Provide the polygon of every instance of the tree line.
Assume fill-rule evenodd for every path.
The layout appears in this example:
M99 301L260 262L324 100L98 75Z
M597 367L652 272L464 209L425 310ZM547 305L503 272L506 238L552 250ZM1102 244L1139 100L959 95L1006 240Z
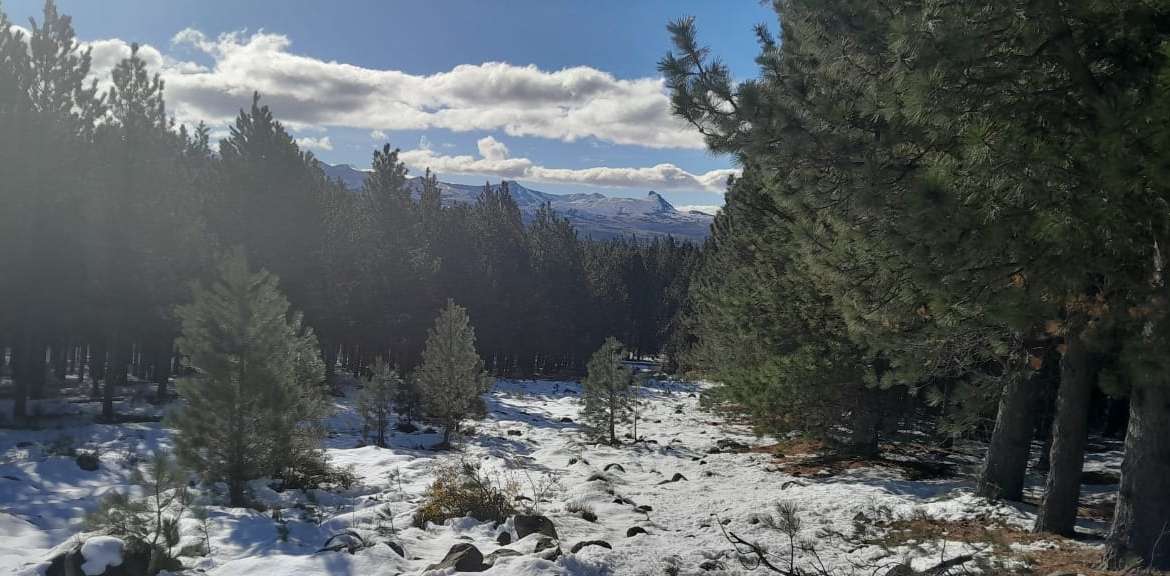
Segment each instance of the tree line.
M1090 414L1099 405L1128 414L1124 462L1105 562L1111 567L1170 565L1164 532L1170 513L1170 306L1164 256L1170 233L1170 66L1170 8L1163 3L1035 2L958 3L777 0L780 37L759 26L758 77L740 82L697 38L693 19L670 24L674 47L660 62L676 114L702 131L711 150L733 155L744 171L731 187L692 283L686 319L686 365L721 380L725 399L738 403L767 431L801 429L839 440L847 448L875 455L880 438L906 422L927 420L940 441L976 431L990 440L977 491L987 497L1021 501L1032 438L1044 441L1045 490L1035 529L1073 534Z
M89 51L79 48L70 19L47 1L42 18L24 35L0 12L0 225L0 366L12 380L16 419L30 415L29 400L43 397L74 373L103 398L103 416L112 420L118 388L132 376L157 383L157 397L166 398L168 382L182 362L175 345L181 323L175 307L191 301L191 282L211 278L217 260L240 246L250 266L270 272L318 339L327 379L339 369L366 375L376 359L406 371L419 364L429 325L449 298L466 307L474 323L486 368L499 375L522 376L582 371L589 354L609 335L619 336L636 354L655 355L667 349L699 247L668 238L595 240L580 237L566 219L545 207L526 223L505 185L487 185L474 205L444 204L433 173L412 179L390 145L377 150L362 191L350 191L325 176L313 154L303 151L257 94L215 145L208 125L178 126L167 113L164 82L140 59L136 45L101 87L91 76Z

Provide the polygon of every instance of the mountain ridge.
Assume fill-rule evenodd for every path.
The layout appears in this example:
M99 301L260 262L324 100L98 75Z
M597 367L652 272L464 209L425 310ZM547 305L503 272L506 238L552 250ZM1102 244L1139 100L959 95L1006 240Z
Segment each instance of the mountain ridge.
M526 221L543 205L547 203L560 215L568 219L582 236L601 240L619 237L649 237L672 236L679 239L701 242L708 236L713 216L700 212L679 210L657 192L650 190L644 198L611 197L598 193L555 194L532 189L512 180L504 180ZM339 181L349 190L360 191L366 172L346 164L333 165L320 163L327 177ZM446 203L474 203L484 186L439 182L442 201ZM422 190L422 176L409 179L409 184L416 195ZM497 189L500 184L489 184Z

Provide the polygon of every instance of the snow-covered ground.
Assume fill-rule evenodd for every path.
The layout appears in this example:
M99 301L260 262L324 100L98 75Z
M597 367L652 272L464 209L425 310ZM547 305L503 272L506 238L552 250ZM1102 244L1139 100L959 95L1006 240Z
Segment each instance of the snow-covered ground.
M529 497L535 485L556 484L537 510L554 522L564 554L550 562L532 553L538 538L535 534L505 546L522 554L500 558L484 575L586 575L701 574L747 574L733 554L724 531L782 550L788 540L759 520L778 502L796 503L802 523L800 538L816 545L817 556L827 567L891 566L907 559L918 570L964 553L986 560L1000 552L939 537L890 545L858 534L859 523L870 523L873 531L896 520L931 519L1027 527L1034 517L1030 509L986 502L971 495L971 483L964 476L912 481L888 467L855 467L830 477L795 477L784 471L782 459L769 452L711 451L721 441L761 447L777 440L756 437L745 427L698 406L703 385L660 381L643 388L638 433L643 441L616 447L591 443L578 425L579 385L566 382L499 381L487 398L488 415L455 453L429 451L438 434L395 432L392 448L360 447L360 424L348 399L338 399L326 446L332 463L352 469L360 483L349 490L276 491L261 482L252 483L255 495L267 511L211 507L208 523L210 556L183 557L186 566L211 575L419 574L442 559L453 545L470 541L486 556L499 548L498 533L513 530L511 522L499 527L465 518L421 529L409 526L436 466L462 459L478 463L497 482L515 481ZM84 413L93 407L82 405L83 414L47 420L43 430L0 430L0 573L38 574L53 550L74 545L84 516L108 490L131 490L131 470L155 449L169 447L169 432L158 423L96 424ZM376 541L394 540L405 549L405 558L383 543L354 552L318 551L329 537L350 527ZM99 453L98 470L84 472L66 452L67 445ZM199 543L199 523L190 518L183 523L183 546ZM603 540L613 547L589 546L571 554L575 542ZM581 519L581 509L592 509L597 521ZM121 411L150 411L139 405L121 405ZM646 533L627 537L631 527L641 527ZM1018 560L996 559L1005 570Z

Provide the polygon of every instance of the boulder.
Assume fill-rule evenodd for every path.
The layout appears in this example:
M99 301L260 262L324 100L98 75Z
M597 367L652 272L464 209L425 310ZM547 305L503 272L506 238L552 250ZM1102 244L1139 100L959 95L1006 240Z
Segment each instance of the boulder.
M703 562L699 564L699 568L704 571L720 570L724 569L724 565L722 563L715 560L708 559Z
M510 532L506 531L501 531L498 535L496 540L498 545L505 546L511 543L511 536Z
M512 436L521 436L523 431L514 429L509 429L511 430L507 430L507 435Z
M500 558L506 557L521 556L521 553L508 548L499 548L486 556L483 561L484 565L489 567L494 565Z
M649 534L644 528L638 526L634 526L629 528L626 533L626 537L632 537L641 534Z
M514 518L514 527L518 538L523 538L530 534L538 533L551 538L559 540L554 524L550 519L542 515L516 515Z
M620 472L625 472L624 467L617 463L611 463L606 465L603 469L603 471L608 471L611 469L616 469Z
M357 551L369 546L362 536L353 530L348 529L334 534L327 538L321 547L317 552L334 551L344 551L353 554Z
M605 541L601 540L589 540L587 541L582 541L575 544L571 547L571 553L577 553L582 549L589 546L597 546L612 550L612 545Z
M467 543L460 543L452 546L447 554L441 562L428 566L427 570L440 570L452 568L459 572L482 572L488 568L483 562L483 555L474 545Z
M562 553L559 545L551 538L545 537L541 537L538 541L534 549L534 554L544 560L553 561L560 557Z
M636 511L640 512L645 513L651 512L653 509L651 506L647 505L640 505L636 507Z
M403 547L397 542L388 540L384 542L386 546L390 548L395 552L401 557L405 558L405 553Z
M574 422L572 418L568 417L562 417L559 422L566 423L572 423Z
M687 481L687 478L680 473L676 473L668 480L664 480L658 483L659 485L681 481Z
M395 427L397 431L404 433L413 433L418 431L418 427L411 422L407 421L399 421Z
M97 454L90 452L82 452L76 456L75 461L79 468L86 471L96 471L99 467L99 460Z

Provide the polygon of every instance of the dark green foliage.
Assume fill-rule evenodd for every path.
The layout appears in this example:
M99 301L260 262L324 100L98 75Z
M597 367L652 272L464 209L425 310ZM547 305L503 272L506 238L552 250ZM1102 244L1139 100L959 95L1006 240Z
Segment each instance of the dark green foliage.
M582 411L582 419L592 433L615 445L619 443L616 433L617 424L626 422L632 407L631 388L633 384L633 375L631 370L622 363L625 354L622 344L616 339L610 336L591 357L587 366L588 374L582 382L582 400L584 404Z
M363 386L357 400L357 411L363 422L363 439L380 447L387 447L387 438L393 412L394 399L401 394L403 380L396 370L379 360L372 368L370 377L363 380Z
M326 472L320 443L323 432L320 421L328 411L323 392L323 368L316 339L311 330L302 328L300 314L290 312L289 304L277 288L275 277L265 271L250 272L245 256L238 250L220 262L218 277L210 286L196 286L194 302L178 309L183 331L178 345L200 374L180 380L179 391L187 402L171 415L180 457L208 479L227 481L233 506L243 505L245 481L264 476L282 478L294 485L303 485Z
M442 310L428 334L422 362L415 374L426 414L444 426L443 445L448 445L452 433L457 432L461 419L476 415L482 417L482 402L479 396L489 389L493 381L483 369L483 362L475 348L476 335L465 309L449 300L446 307Z
M172 570L181 567L174 554L180 539L180 523L191 507L192 501L187 486L189 472L181 467L169 453L160 450L154 454L143 470L136 468L132 477L133 483L140 488L144 495L140 500L112 490L102 498L98 508L86 517L87 528L124 539L130 552L137 550L147 551L149 558L146 574L155 574L164 569Z
M42 398L69 375L88 377L93 395L104 397L103 417L116 420L115 401L133 377L153 380L159 400L166 400L172 371L181 361L173 345L180 326L173 307L188 300L190 282L212 277L214 255L239 245L253 264L278 276L283 291L319 337L329 382L340 367L360 377L377 357L408 372L418 366L430 322L449 297L465 304L474 316L487 368L502 375L576 374L606 334L618 334L644 356L664 352L698 248L670 240L621 239L603 243L577 237L565 220L546 209L530 222L524 221L505 183L490 185L476 204L444 206L435 174L412 179L393 148L375 150L369 180L359 193L327 180L313 155L303 151L258 94L238 115L218 148L211 144L208 126L176 127L167 114L164 83L132 46L131 54L112 69L104 94L90 78L90 56L76 41L70 19L49 2L26 38L0 13L0 165L3 180L0 217L0 345L10 360L17 420L26 418L29 399ZM419 403L408 382L399 403L409 415Z
M1162 3L1041 2L1023 3L958 3L777 0L781 39L759 27L759 77L735 84L728 69L697 42L693 19L670 24L675 50L661 61L675 113L703 131L711 150L735 155L754 194L735 188L721 221L695 290L696 361L704 368L726 369L719 353L732 353L754 338L775 335L734 379L748 392L749 406L791 409L825 397L840 410L842 402L820 388L798 390L799 377L846 366L838 391L864 385L918 393L947 414L951 433L983 427L1005 383L1016 383L1003 394L981 485L992 486L1023 473L1032 423L1029 386L1040 369L1061 372L1058 424L1080 438L1095 372L1060 357L1069 350L1105 351L1128 339L1138 348L1159 338L1166 302L1162 252L1170 226L1161 170L1167 126L1160 76L1166 68L1164 44L1170 36L1170 7ZM1140 496L1121 490L1110 564L1131 553L1156 566L1168 562L1148 551L1157 531L1151 509L1170 505L1151 488ZM1083 446L1080 442L1053 442L1049 492L1072 495L1049 503L1074 508ZM1162 455L1170 421L1143 402L1128 452ZM861 409L850 414L856 433L874 424L874 414ZM1044 512L1068 530L1074 509ZM1132 399L1148 397L1133 378ZM1151 465L1130 471L1140 477Z

